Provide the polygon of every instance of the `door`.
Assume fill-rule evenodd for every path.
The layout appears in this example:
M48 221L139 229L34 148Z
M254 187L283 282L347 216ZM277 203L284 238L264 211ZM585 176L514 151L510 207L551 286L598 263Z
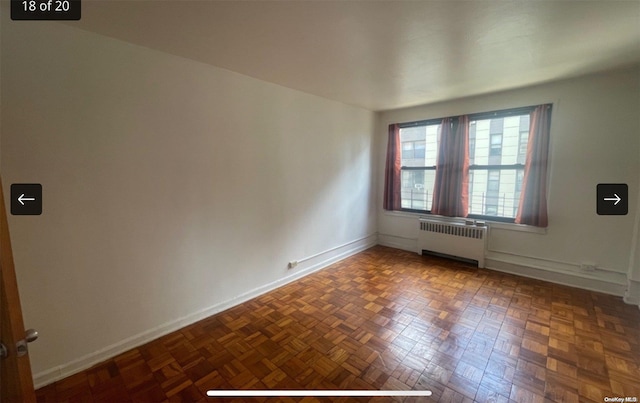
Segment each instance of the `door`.
M0 402L35 402L35 394L29 358L26 348L26 333L24 325L16 279L4 198L1 177L0 180L0 341L5 348L5 357L0 359Z

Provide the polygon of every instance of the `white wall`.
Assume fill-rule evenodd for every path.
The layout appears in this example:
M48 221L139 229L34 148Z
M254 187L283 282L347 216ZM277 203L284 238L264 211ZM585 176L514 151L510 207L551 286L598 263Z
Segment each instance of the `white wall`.
M376 243L374 113L256 80L231 72L54 23L40 22L10 22L5 12L2 30L2 174L7 198L11 183L41 183L43 187L43 214L39 216L11 216L9 221L26 326L39 329L40 339L31 345L31 359L37 385L45 384L100 360L288 281L291 277L317 268ZM287 270L288 261L317 255L292 270Z
M549 228L545 231L531 232L513 231L520 226L492 226L488 244L487 266L502 270L622 295L627 285L634 221L638 207L635 198L638 194L639 176L640 121L637 114L640 109L640 71L636 68L611 73L595 75L500 93L380 113L377 130L378 142L378 215L380 243L415 251L417 232L416 217L408 214L389 213L382 209L382 199L387 130L388 124L554 102L551 131L551 161L548 199L549 211ZM597 216L596 211L596 187L597 183L627 183L629 187L629 214L625 216ZM580 272L579 265L584 262L597 264L598 270L593 273Z

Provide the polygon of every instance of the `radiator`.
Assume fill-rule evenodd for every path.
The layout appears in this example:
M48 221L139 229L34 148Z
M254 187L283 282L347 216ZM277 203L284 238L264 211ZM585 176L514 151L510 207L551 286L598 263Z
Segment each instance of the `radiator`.
M478 267L483 268L487 227L483 227L472 225L467 225L460 223L450 223L426 219L419 219L418 249L418 253L430 252L477 261Z

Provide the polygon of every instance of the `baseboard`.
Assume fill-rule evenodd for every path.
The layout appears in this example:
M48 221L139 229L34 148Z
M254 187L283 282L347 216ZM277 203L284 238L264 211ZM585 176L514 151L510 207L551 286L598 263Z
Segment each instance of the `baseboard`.
M571 265L542 260L535 262L530 258L520 258L516 256L490 252L485 258L485 268L516 275L584 289L619 296L625 296L625 302L634 304L640 301L640 282L636 282L636 287L626 294L627 282L625 274L598 270L592 273L586 273L576 272ZM379 234L379 244L416 253L417 245L417 239L401 237L387 234Z
M34 384L37 389L89 368L122 353L137 347L203 319L223 311L273 290L367 249L377 244L377 234L373 234L352 241L316 255L306 261L304 267L299 267L294 273L273 282L249 291L231 299L163 324L128 338L59 366L34 374Z
M640 308L640 281L636 280L628 279L628 286L623 299L626 303L636 305Z
M544 265L534 266L516 261L515 259L499 258L494 256L485 258L485 264L486 268L515 275L542 280L573 287L619 296L624 296L627 287L626 276L621 273L604 272L598 273L598 272L586 274L567 271L559 271L552 268L544 267Z
M378 244L384 246L400 249L411 252L417 252L417 238L411 238L403 237L387 234L378 234Z
M591 273L576 272L575 265L564 263L523 257L497 252L488 252L485 258L485 267L489 269L550 282L623 297L626 303L640 305L640 281L627 280L625 274L611 271L597 270ZM416 253L417 247L417 239L403 237L386 234L379 234L379 244Z

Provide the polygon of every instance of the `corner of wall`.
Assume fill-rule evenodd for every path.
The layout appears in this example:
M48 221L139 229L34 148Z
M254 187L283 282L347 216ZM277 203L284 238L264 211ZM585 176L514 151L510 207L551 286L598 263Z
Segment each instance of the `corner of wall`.
M624 302L628 304L637 305L640 310L640 281L629 279L628 282L628 286L623 298Z
M631 244L629 260L629 268L627 276L628 280L628 286L624 296L624 301L629 304L639 305L638 306L640 310L640 179L639 181L636 211L633 231L631 239Z

